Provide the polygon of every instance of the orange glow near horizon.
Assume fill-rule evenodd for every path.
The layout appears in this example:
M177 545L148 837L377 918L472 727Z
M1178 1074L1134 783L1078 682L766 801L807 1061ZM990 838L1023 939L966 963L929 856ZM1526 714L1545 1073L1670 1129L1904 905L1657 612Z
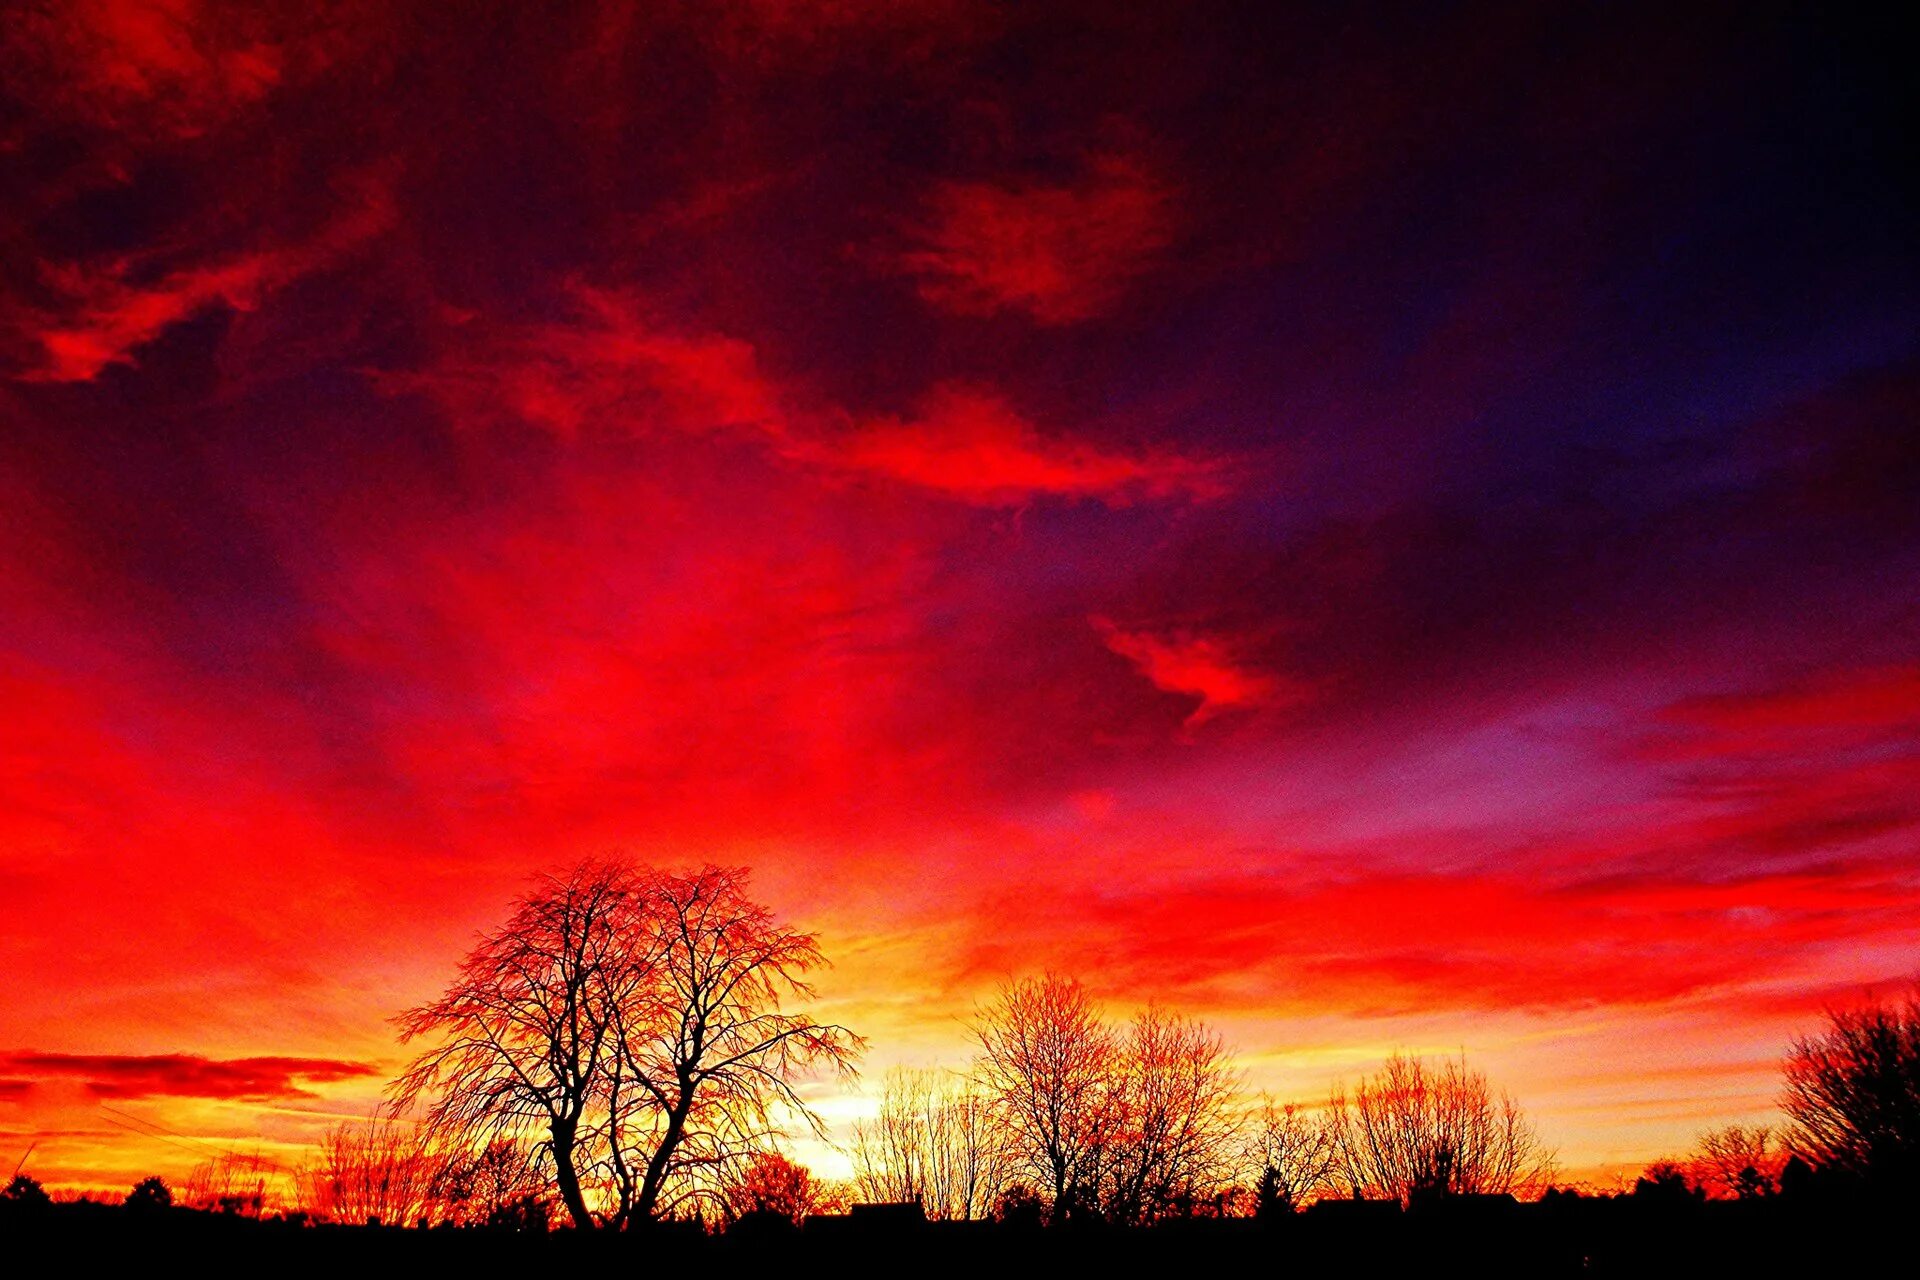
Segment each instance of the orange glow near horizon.
M1718 1124L1770 1116L1782 1051L1830 1005L1893 989L1920 968L1920 380L1911 305L1849 301L1903 249L1851 157L1878 144L1816 109L1817 83L1773 84L1773 45L1675 36L1685 74L1648 79L1631 24L1596 18L1576 63L1439 14L1341 53L1278 13L1273 30L1095 8L1071 24L975 4L693 7L639 31L620 4L462 24L350 0L274 17L212 0L74 0L1 34L18 267L0 293L0 1158L63 1190L115 1190L238 1149L292 1166L328 1124L368 1112L403 1059L388 1019L432 995L533 874L614 849L657 863L750 865L758 894L827 950L817 1009L870 1038L869 1085L893 1063L966 1065L971 1012L1007 977L1051 968L1080 976L1116 1014L1157 999L1219 1027L1256 1090L1313 1103L1399 1049L1466 1056L1525 1104L1571 1180L1606 1185ZM819 1086L820 1111L843 1137L867 1095ZM1796 131L1747 121L1762 84Z

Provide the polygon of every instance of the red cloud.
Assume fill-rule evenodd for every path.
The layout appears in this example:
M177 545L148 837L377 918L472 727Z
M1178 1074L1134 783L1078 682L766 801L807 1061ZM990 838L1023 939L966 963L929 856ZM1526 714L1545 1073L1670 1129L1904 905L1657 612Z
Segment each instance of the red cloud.
M0 1070L42 1078L80 1079L88 1091L98 1096L122 1098L168 1096L258 1100L305 1098L315 1096L296 1082L329 1083L375 1075L375 1068L368 1064L330 1059L267 1057L222 1060L190 1055L121 1056L17 1052L0 1056Z
M633 298L582 287L574 291L586 315L583 326L551 326L530 335L527 361L512 370L515 405L530 419L571 437L592 422L638 431L655 424L696 433L732 428L780 441L788 435L780 394L760 370L753 345L724 335L679 333L646 318Z
M247 312L267 295L359 248L393 224L394 209L382 182L363 179L351 194L349 209L312 237L292 243L235 255L215 263L183 267L147 278L149 264L124 259L99 266L49 268L50 282L62 298L60 305L33 325L33 337L44 353L43 363L21 376L26 381L70 382L91 380L112 363L133 364L132 353L170 327L221 306Z
M1023 500L1029 496L1094 497L1117 502L1133 495L1156 498L1213 496L1221 491L1215 466L1176 455L1126 454L1105 451L1084 443L1046 438L1001 398L988 392L951 385L936 387L912 420L874 422L825 447L835 465L899 479L969 501L986 504Z
M1227 640L1180 631L1169 635L1124 630L1105 618L1092 618L1091 622L1110 651L1130 660L1149 681L1162 691L1198 698L1200 702L1183 723L1190 730L1226 711L1295 703L1308 695L1305 687L1273 674L1259 671L1235 654Z
M783 453L793 448L792 408L779 386L762 369L753 344L724 334L685 331L656 317L637 296L574 284L567 292L573 314L568 320L496 331L472 317L461 317L454 335L458 351L423 369L382 373L376 379L389 392L422 392L435 400L458 427L492 426L503 418L534 425L570 441L590 432L641 437L663 433L698 435L731 432Z
M165 328L222 304L237 310L251 310L269 280L277 274L271 254L249 255L219 266L181 271L147 287L125 284L123 266L93 276L77 271L61 271L58 282L66 293L78 299L76 319L65 327L51 327L38 336L47 360L29 379L62 382L90 380L111 363L132 363L130 352L159 335Z
M350 43L364 37L371 14L347 12L356 5L329 0L295 6L259 6L208 0L54 0L12 18L1 50L30 86L36 107L121 133L176 140L198 138L249 112L289 85L306 83L338 62Z
M1904 727L1920 728L1920 667L1904 666L1829 673L1805 684L1755 693L1713 695L1682 700L1667 708L1663 717L1675 725L1716 735L1723 745L1734 739L1756 746L1781 745L1806 734L1861 733Z
M697 36L715 46L725 57L755 64L773 64L844 53L848 47L869 46L919 70L939 47L976 40L1002 20L994 10L960 0L747 0L743 3L698 11Z
M1137 499L1206 498L1225 491L1219 464L1166 452L1121 452L1042 431L991 390L952 384L935 385L913 416L855 419L847 410L788 391L764 370L753 344L725 334L684 332L650 315L639 299L621 292L574 287L578 319L495 336L482 358L457 357L424 371L381 375L389 390L421 390L437 398L457 422L486 422L507 414L570 439L594 429L630 434L730 432L755 441L782 460L831 472L881 477L982 506L1018 503L1036 497L1091 498L1118 505Z
M1792 980L1780 957L1906 942L1920 889L1875 868L1722 885L1624 881L1572 894L1505 872L1422 875L1360 872L1338 880L1249 877L1180 885L1009 895L991 903L992 929L983 931L957 956L960 986L1049 964L1093 977L1116 997L1170 996L1217 1010L1345 1010L1350 1016L1383 1016L1435 1009L1487 1011L1665 1004Z
M1690 697L1660 708L1651 727L1627 738L1628 759L1667 767L1672 812L1662 826L1663 844L1639 856L1646 862L1727 873L1749 868L1839 859L1910 858L1912 835L1920 822L1920 670L1909 666L1830 670L1796 684L1757 692ZM1617 849L1599 856L1624 866Z
M29 16L10 44L15 54L43 59L64 74L72 100L109 121L143 110L162 110L180 132L196 131L214 114L261 99L281 80L283 50L239 30L246 24L212 20L239 14L215 14L199 0L68 0Z
M1087 319L1109 311L1132 281L1147 270L1174 239L1173 199L1169 189L1132 158L1095 158L1080 181L1071 185L947 183L935 189L919 246L898 256L897 265L918 279L919 294L936 307L966 315L990 315L1009 310L1025 312L1043 324L1058 325Z

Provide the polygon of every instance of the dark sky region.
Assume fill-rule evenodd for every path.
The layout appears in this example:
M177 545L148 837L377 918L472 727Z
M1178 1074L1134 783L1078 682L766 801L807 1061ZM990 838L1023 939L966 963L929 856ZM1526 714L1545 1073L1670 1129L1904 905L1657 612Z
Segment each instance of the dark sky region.
M1864 6L707 3L572 5L56 1L10 6L0 43L0 963L0 1149L55 1185L117 1185L238 1144L289 1157L331 1119L364 1111L401 1055L385 1017L427 996L532 872L602 850L752 864L759 891L834 956L821 1007L873 1038L869 1066L965 1059L965 1016L1001 977L1050 965L1082 975L1116 1008L1156 996L1225 1029L1255 1085L1307 1100L1397 1048L1466 1053L1524 1100L1572 1173L1603 1177L1771 1107L1778 1053L1829 1002L1904 980L1920 961L1920 376L1905 41ZM836 1124L869 1104L820 1088Z

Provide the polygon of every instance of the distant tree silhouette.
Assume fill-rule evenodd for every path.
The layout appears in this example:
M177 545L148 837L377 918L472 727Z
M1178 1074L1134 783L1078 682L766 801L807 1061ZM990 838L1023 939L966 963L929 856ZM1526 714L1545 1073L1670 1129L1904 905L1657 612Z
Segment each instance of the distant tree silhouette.
M1040 1193L1024 1183L1017 1183L1006 1188L995 1203L992 1216L996 1222L1018 1228L1037 1228L1044 1222L1048 1208Z
M825 962L812 936L785 929L745 894L746 872L712 866L681 876L605 860L583 864L566 877L550 877L462 962L457 980L439 1000L401 1015L402 1038L434 1040L393 1087L397 1106L421 1106L433 1137L453 1149L479 1150L496 1140L540 1142L561 1199L576 1227L645 1223L719 1193L730 1171L774 1136L776 1107L818 1130L820 1124L793 1086L803 1073L819 1068L848 1070L862 1042L845 1029L782 1010L785 999L812 994L804 975Z
M856 1190L864 1200L882 1202L918 1201L932 1219L967 1220L989 1217L1010 1176L1009 1144L993 1113L992 1101L973 1079L951 1072L897 1067L887 1074L877 1115L855 1125L852 1151Z
M1209 1203L1231 1184L1236 1132L1234 1106L1240 1075L1231 1068L1223 1040L1203 1024L1150 1005L1116 1041L1100 1191L1100 1209L1109 1222L1138 1225L1176 1214L1190 1214L1198 1205Z
M1017 980L1002 988L996 1001L979 1015L974 1030L982 1051L979 1073L1009 1134L1016 1163L1045 1191L1050 1219L1063 1222L1078 1207L1091 1208L1096 1199L1102 1161L1111 1131L1114 1084L1119 1046L1079 981L1050 973L1039 978Z
M1097 1215L1119 1224L1142 1224L1167 1216L1216 1211L1230 1190L1236 1164L1235 1099L1239 1081L1221 1038L1199 1022L1150 1005L1122 1029L1107 1024L1078 980L1051 973L1007 984L976 1020L975 1034L983 1052L975 1070L1008 1134L1012 1171L1030 1178L1046 1198L1049 1220L1057 1224L1078 1215Z
M125 1207L137 1211L150 1211L170 1208L173 1202L173 1193L164 1180L155 1175L141 1180L132 1187L124 1201Z
M1824 1169L1857 1176L1882 1185L1911 1186L1920 1181L1920 992L1898 1005L1880 1004L1829 1013L1824 1031L1794 1040L1785 1063L1786 1086L1781 1105L1790 1121L1789 1144Z
M1694 1164L1694 1181L1710 1194L1726 1198L1748 1199L1773 1193L1784 1157L1771 1126L1731 1124L1702 1134Z
M937 1152L943 1141L943 1116L938 1097L945 1086L938 1071L895 1066L886 1073L877 1113L870 1119L855 1121L851 1154L857 1190L868 1201L897 1203L918 1200L932 1217L931 1168L939 1158Z
M458 1152L436 1161L436 1200L444 1217L467 1225L519 1230L545 1230L551 1215L549 1190L553 1182L541 1165L547 1154L543 1147L529 1149L506 1139L494 1139L476 1152Z
M1810 1164L1798 1154L1790 1155L1780 1170L1777 1181L1779 1194L1800 1197L1809 1193L1816 1175Z
M726 1185L721 1199L727 1218L736 1220L749 1213L776 1214L797 1224L809 1215L821 1211L828 1194L808 1168L776 1152L764 1152L744 1160Z
M1705 1193L1690 1181L1687 1167L1677 1160L1661 1159L1647 1166L1635 1183L1631 1193L1635 1199L1671 1204L1692 1203L1704 1199Z
M239 1216L259 1218L266 1215L274 1202L276 1188L284 1172L279 1165L256 1152L225 1152L198 1165L192 1170L182 1189L180 1200L189 1207Z
M1339 1177L1354 1196L1409 1201L1416 1196L1501 1193L1524 1194L1543 1189L1551 1177L1554 1160L1511 1095L1491 1089L1484 1075L1457 1058L1431 1065L1416 1055L1394 1054L1378 1074L1362 1080L1350 1096L1337 1089L1329 1104L1339 1151Z
M19 1208L36 1208L48 1205L52 1200L41 1183L31 1176L23 1173L16 1173L5 1188L0 1191L0 1201Z
M1255 1213L1262 1218L1289 1214L1334 1189L1339 1160L1339 1139L1327 1117L1314 1116L1295 1103L1276 1104L1272 1098L1264 1098L1256 1111L1249 1117L1243 1154L1256 1186Z

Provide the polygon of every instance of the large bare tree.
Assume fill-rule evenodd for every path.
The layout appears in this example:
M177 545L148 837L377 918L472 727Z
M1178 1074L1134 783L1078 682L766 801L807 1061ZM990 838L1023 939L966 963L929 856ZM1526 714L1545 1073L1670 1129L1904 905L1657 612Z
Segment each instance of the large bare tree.
M576 1226L586 1230L597 1223L583 1183L610 1152L592 1150L595 1131L590 1109L613 1085L621 1058L618 1040L629 1012L642 1017L657 959L658 940L647 919L648 878L622 862L584 863L565 876L545 876L532 892L516 901L505 925L487 936L462 960L455 980L441 997L397 1018L404 1043L421 1037L433 1041L393 1086L396 1108L422 1107L429 1133L447 1148L482 1147L498 1138L516 1142L534 1133L550 1155L559 1197Z
M1920 1184L1920 990L1900 1005L1879 1004L1829 1013L1826 1028L1817 1035L1795 1038L1785 1064L1786 1085L1781 1105L1790 1122L1788 1144L1819 1166L1889 1183Z
M822 1136L825 1129L794 1086L802 1077L825 1069L848 1075L865 1042L845 1028L784 1010L785 1001L814 995L806 975L826 963L814 936L785 928L745 893L745 871L710 866L690 875L660 877L651 895L657 959L646 1007L623 1027L617 1046L626 1095L609 1109L615 1150L622 1153L622 1177L634 1176L631 1200L621 1186L626 1219L645 1223L692 1197L715 1195L736 1163L762 1153L790 1117Z
M1493 1090L1483 1073L1469 1067L1464 1059L1446 1059L1434 1065L1415 1055L1394 1054L1377 1074L1363 1079L1350 1097L1337 1090L1330 1102L1339 1146L1340 1177L1354 1195L1405 1201L1417 1194L1523 1194L1543 1188L1553 1172L1552 1157L1511 1095Z
M393 1086L395 1107L420 1107L431 1135L449 1150L482 1151L490 1142L538 1138L537 1163L552 1170L558 1196L576 1227L626 1226L651 1220L693 1195L714 1193L728 1165L759 1149L788 1116L819 1126L794 1085L816 1067L847 1070L861 1043L850 1032L783 1009L785 1000L812 994L805 975L824 962L813 936L787 929L747 896L745 871L711 866L683 876L600 860L545 881L516 904L505 926L480 941L443 997L400 1016L403 1038L432 1041Z
M1055 1222L1095 1203L1103 1160L1112 1130L1118 1048L1115 1037L1079 981L1049 972L1042 977L1013 981L1002 988L995 1002L980 1013L973 1028L982 1052L977 1070L1007 1128L1015 1159L1049 1196L1049 1211Z

